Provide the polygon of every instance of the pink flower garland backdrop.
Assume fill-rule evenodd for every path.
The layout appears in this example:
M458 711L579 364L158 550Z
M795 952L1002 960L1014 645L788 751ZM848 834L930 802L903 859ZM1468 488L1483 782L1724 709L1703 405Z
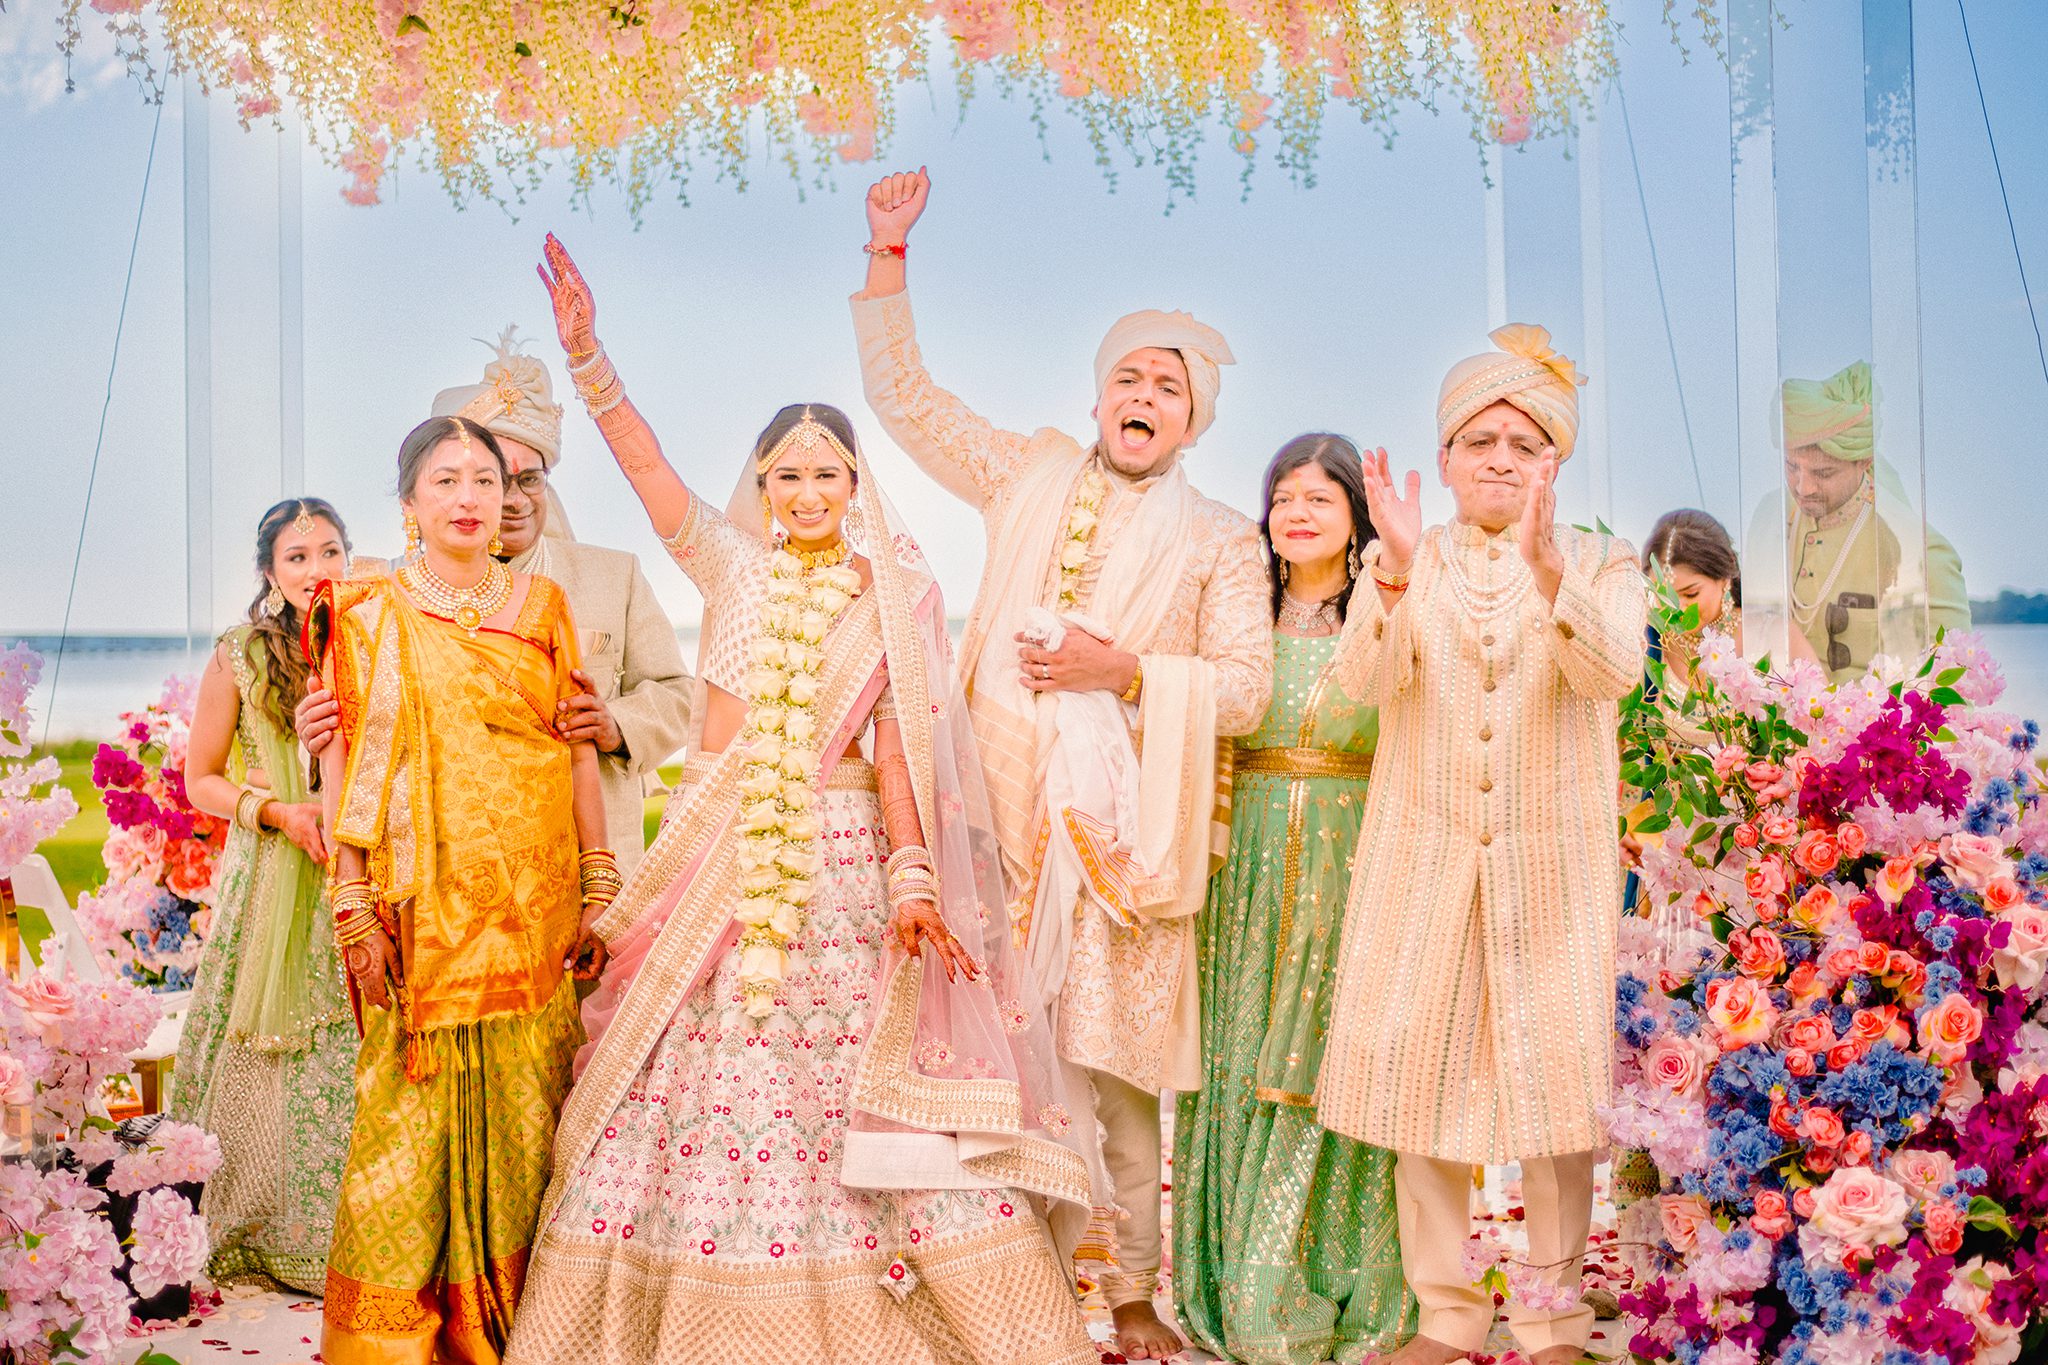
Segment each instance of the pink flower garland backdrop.
M324 157L350 175L349 200L373 204L390 158L411 145L430 158L454 197L518 201L558 158L583 190L605 177L621 181L636 214L663 180L682 186L696 169L745 185L748 157L763 145L799 178L876 155L893 128L896 87L931 77L934 51L947 52L963 98L983 75L1028 97L1036 119L1049 104L1068 103L1084 122L1106 173L1122 154L1165 169L1170 193L1192 192L1194 151L1207 132L1219 132L1248 165L1263 137L1289 175L1312 183L1317 130L1333 101L1391 136L1398 104L1449 95L1469 114L1476 142L1516 142L1565 130L1613 74L1617 27L1604 0L922 0L714 3L707 0L497 0L318 0L282 8L242 0L90 0L146 89L159 89L165 71L188 70L235 101L245 124L295 106ZM1714 0L1692 0L1689 10L1706 45L1719 50ZM66 52L82 41L85 0L69 0L60 22ZM1667 27L1678 38L1677 4L1666 4Z
M1996 663L1968 636L1944 643L1911 669L1881 658L1861 681L1832 688L1816 665L1752 668L1725 637L1707 636L1694 689L1675 699L1659 664L1651 677L1666 703L1634 701L1624 715L1624 780L1653 795L1641 833L1646 914L1692 925L1690 933L1653 933L1643 919L1625 923L1616 1010L1618 1094L1606 1117L1616 1147L1647 1149L1659 1177L1651 1273L1624 1299L1638 1359L1701 1365L2004 1365L2048 1339L2048 1029L2043 1028L2048 939L2048 784L2037 758L2038 725L1992 709L2004 685Z

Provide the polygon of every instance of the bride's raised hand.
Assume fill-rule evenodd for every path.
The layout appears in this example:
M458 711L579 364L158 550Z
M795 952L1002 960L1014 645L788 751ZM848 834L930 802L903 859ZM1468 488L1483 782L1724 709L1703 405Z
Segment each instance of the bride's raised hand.
M561 344L573 360L587 356L598 348L594 329L595 307L591 291L575 264L556 237L549 232L543 246L544 262L537 266L537 272L548 290Z
M898 173L885 176L870 187L866 197L866 211L872 244L879 246L899 246L905 243L908 233L925 208L930 186L929 176L923 166L914 173Z
M1407 471L1401 490L1397 490L1391 475L1387 452L1380 448L1366 453L1362 461L1362 473L1368 508L1377 537L1382 543L1381 564L1390 573L1404 573L1411 564L1422 534L1422 519L1419 472Z

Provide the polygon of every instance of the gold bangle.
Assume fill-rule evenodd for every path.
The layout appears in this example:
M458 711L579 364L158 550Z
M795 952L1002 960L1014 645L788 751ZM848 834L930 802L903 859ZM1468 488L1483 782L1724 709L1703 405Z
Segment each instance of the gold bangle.
M1143 682L1142 665L1142 659L1134 667L1134 672L1131 682L1120 696L1121 701L1127 703L1135 703L1139 698Z
M260 833L264 830L261 821L261 813L264 805L277 799L270 790L244 784L239 791L233 817L235 823L252 832Z

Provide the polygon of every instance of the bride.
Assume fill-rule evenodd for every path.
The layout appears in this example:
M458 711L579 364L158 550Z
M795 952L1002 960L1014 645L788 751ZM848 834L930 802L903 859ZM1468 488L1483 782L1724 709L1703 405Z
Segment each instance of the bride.
M543 269L577 388L668 550L705 596L696 733L659 836L597 931L611 943L610 967L583 1009L590 1037L556 1140L554 1172L508 1357L510 1361L1096 1362L1098 1358L1040 1219L1045 1199L1086 1206L1098 1184L1080 1154L1002 921L998 863L964 705L954 691L940 595L916 545L893 515L843 413L822 403L785 406L762 433L725 513L685 488L594 337L592 293L552 235Z

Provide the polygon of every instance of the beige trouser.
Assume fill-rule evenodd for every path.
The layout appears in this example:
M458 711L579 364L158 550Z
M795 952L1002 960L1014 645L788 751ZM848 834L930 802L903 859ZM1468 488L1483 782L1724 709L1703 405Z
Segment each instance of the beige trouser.
M1404 1274L1420 1305L1420 1334L1463 1352L1483 1347L1495 1316L1491 1295L1466 1278L1460 1252L1471 1230L1472 1165L1402 1151L1396 1160L1395 1187ZM1529 1264L1542 1267L1550 1282L1577 1287L1591 1223L1595 1155L1591 1151L1520 1160ZM1506 1317L1520 1346L1531 1353L1559 1344L1583 1348L1589 1340L1595 1314L1584 1303L1564 1312L1533 1311L1509 1299Z
M1160 1097L1108 1073L1092 1069L1088 1073L1096 1093L1096 1116L1104 1130L1104 1164L1124 1215L1115 1221L1117 1266L1102 1273L1101 1283L1106 1303L1113 1309L1135 1302L1150 1302L1157 1290L1161 1260L1161 1194L1162 1158Z

